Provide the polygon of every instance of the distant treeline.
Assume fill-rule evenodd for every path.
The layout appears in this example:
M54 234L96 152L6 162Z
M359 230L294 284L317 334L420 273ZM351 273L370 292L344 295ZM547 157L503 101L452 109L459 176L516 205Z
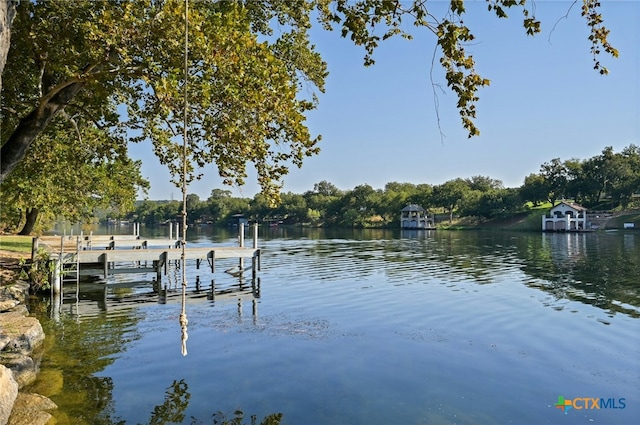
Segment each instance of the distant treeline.
M585 160L571 159L563 161L557 158L541 165L539 172L525 177L523 185L517 188L504 188L502 181L483 176L453 179L439 185L390 182L382 189L375 189L366 183L349 190L341 190L327 180L314 184L314 189L301 194L288 192L281 195L281 204L271 208L262 193L250 198L232 197L229 190L213 189L209 198L203 201L195 194L187 195L187 215L190 223L206 223L221 225L236 223L240 215L249 220L261 223L306 224L319 226L372 227L398 226L400 209L411 203L420 205L432 213L444 215L449 222L454 217L474 217L480 220L508 218L546 202L555 204L562 199L572 199L591 209L625 209L640 202L634 195L640 194L640 148L632 144L617 154L608 146L601 154ZM182 203L177 201L139 201L134 211L125 218L151 225L181 220Z

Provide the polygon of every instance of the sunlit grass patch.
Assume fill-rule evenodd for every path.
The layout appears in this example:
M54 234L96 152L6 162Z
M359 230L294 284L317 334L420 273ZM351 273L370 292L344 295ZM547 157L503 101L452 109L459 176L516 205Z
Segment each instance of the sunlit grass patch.
M19 252L30 253L32 249L32 236L4 235L0 235L0 250Z

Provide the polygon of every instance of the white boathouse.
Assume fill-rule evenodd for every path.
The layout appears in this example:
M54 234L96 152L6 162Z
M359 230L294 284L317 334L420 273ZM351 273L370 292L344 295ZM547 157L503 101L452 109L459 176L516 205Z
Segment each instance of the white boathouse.
M587 210L585 207L573 202L563 201L554 207L546 214L542 216L542 227L543 231L584 231L589 230L587 226Z
M430 217L426 210L417 204L409 204L401 210L400 225L402 229L435 229L435 225L433 217Z

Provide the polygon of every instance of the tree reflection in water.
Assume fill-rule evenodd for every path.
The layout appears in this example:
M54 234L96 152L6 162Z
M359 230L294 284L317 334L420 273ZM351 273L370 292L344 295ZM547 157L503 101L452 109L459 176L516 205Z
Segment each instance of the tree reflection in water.
M179 381L174 381L165 393L164 403L160 405L155 406L151 414L150 420L148 422L149 425L159 425L169 423L183 423L185 414L184 413L189 404L189 402L191 395L188 391L188 387L185 381L183 379Z
M155 406L147 423L150 425L160 425L172 423L184 423L185 415L185 410L187 409L191 395L188 391L188 385L183 379L179 381L174 381L165 393L165 397L164 402L160 405ZM241 410L236 410L229 419L223 412L219 411L212 415L212 423L215 425L244 425L246 424L257 425L257 415L252 415L248 418L250 422L245 422L245 413ZM283 415L281 412L274 414L270 414L261 421L259 425L279 425ZM191 416L191 425L206 424L197 418Z
M244 425L248 423L244 422L245 416L243 410L236 410L232 418L228 418L224 413L218 412L213 415L213 425ZM283 416L282 412L275 414L271 414L264 418L260 424L261 425L279 425ZM251 425L257 425L257 415L251 415L249 419Z

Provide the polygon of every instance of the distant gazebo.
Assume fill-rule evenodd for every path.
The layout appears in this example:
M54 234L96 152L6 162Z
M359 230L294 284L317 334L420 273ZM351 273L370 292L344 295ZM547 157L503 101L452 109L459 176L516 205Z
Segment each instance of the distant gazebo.
M402 229L435 229L434 218L430 217L425 209L416 204L409 204L401 210L400 225Z

